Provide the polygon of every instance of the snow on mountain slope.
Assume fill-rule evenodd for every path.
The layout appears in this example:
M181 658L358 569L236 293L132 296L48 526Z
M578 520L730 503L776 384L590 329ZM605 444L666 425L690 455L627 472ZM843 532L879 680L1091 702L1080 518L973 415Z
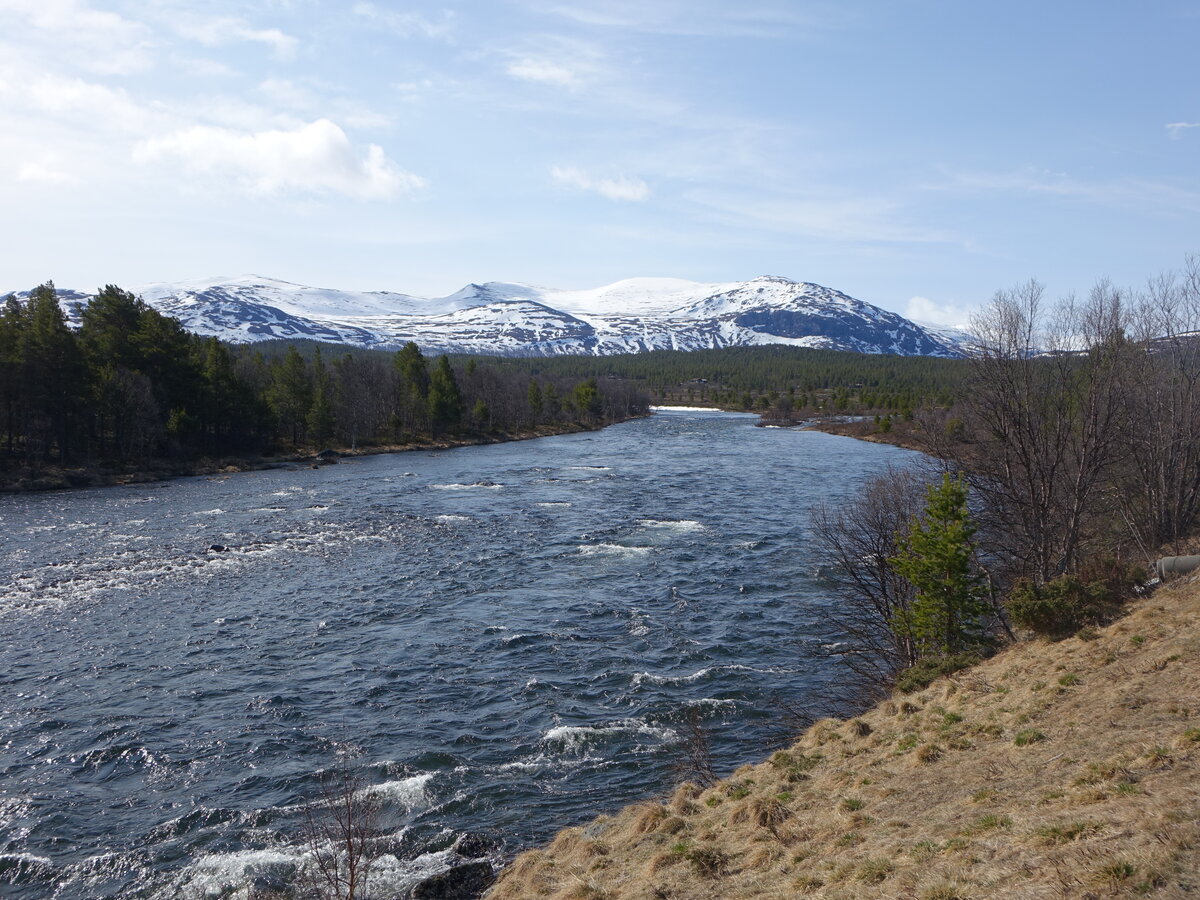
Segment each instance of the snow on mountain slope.
M580 315L610 316L615 315L666 315L698 302L707 297L735 288L738 283L701 283L671 278L630 278L593 290L563 291L546 292L545 300L558 308Z
M665 349L682 350L772 344L907 355L960 356L958 343L894 314L824 286L767 276L740 283L701 283L669 278L633 278L591 290L563 291L505 282L473 283L446 297L429 299L391 292L352 292L313 288L255 276L237 278L150 285L136 292L159 311L179 318L188 330L237 342L305 338L360 347L395 348L412 339L426 351L532 356L570 354L602 355Z
M211 302L246 302L270 305L289 315L331 317L434 312L436 302L403 294L388 292L353 292L309 287L252 275L233 278L218 278L195 282L163 283L147 285L136 292L148 303L165 312L167 306L183 307Z

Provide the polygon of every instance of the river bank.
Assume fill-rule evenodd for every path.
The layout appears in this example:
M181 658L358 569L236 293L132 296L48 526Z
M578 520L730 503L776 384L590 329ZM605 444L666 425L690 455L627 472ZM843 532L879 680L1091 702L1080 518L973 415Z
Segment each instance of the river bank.
M874 443L886 444L925 453L931 453L928 441L908 423L896 423L887 431L881 431L878 425L871 419L864 419L857 421L845 421L836 417L818 420L802 425L805 429L819 431L829 434L844 436Z
M617 422L606 421L593 426L580 423L563 423L510 432L499 432L390 444L377 444L353 448L335 445L324 448L311 448L266 456L209 458L181 461L159 460L147 467L61 466L24 467L0 473L0 493L17 493L158 482L180 477L206 476L282 468L305 469L331 464L344 457L357 457L420 451L434 451L528 440L557 435L599 430Z
M1131 603L1127 616L1104 628L1056 643L1026 641L917 693L892 697L855 719L818 721L791 747L704 789L685 783L663 802L647 802L560 832L550 845L522 854L504 870L489 899L598 897L611 900L796 897L913 898L1190 896L1200 885L1200 667L1200 582L1193 578Z

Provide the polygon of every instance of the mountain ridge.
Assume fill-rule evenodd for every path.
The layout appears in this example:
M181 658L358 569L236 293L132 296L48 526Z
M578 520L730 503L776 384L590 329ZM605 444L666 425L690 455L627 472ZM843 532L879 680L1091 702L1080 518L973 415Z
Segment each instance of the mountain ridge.
M394 349L411 340L430 352L518 356L605 355L663 349L689 350L776 344L867 353L951 357L963 356L962 346L954 338L826 286L775 276L760 276L744 282L695 282L671 278L630 278L588 290L562 290L501 281L470 283L450 295L429 298L392 291L347 291L307 286L255 274L190 281L153 283L135 290L152 308L179 319L188 330L242 344L275 339L311 339L354 347ZM91 295L76 291L60 291L68 312Z

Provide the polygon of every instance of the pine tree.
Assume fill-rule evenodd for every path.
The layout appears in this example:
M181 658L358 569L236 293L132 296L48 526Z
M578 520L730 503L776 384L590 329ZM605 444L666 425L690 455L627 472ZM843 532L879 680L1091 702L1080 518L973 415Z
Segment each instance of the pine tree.
M447 429L454 429L460 424L463 414L463 400L454 373L447 356L443 355L439 357L431 376L428 397L428 407L431 426L435 434Z
M272 381L269 391L269 401L282 428L290 434L292 445L298 445L301 441L312 399L312 389L305 362L294 346L289 346L283 361L273 366L271 375Z
M333 393L333 383L325 366L318 346L313 361L312 383L313 385L311 406L307 415L306 420L311 439L317 444L323 446L328 443L334 432Z
M527 392L527 401L535 424L541 419L543 408L543 397L541 388L536 380L531 380Z
M393 359L394 367L399 376L399 388L395 413L398 430L413 432L423 431L428 418L428 401L430 386L430 377L426 360L416 343L410 341L406 343Z
M596 380L592 378L577 384L572 393L572 398L576 408L582 417L590 421L598 419L603 409L603 405Z
M48 453L51 442L57 442L59 461L67 461L71 451L71 434L76 412L84 402L85 381L75 336L68 328L53 282L48 282L31 291L28 306L28 328L25 333L21 354L29 376L26 380L29 404L34 420L26 434L39 438L27 446L27 454Z
M898 535L899 552L890 561L895 570L914 586L915 597L902 622L893 622L893 628L913 635L921 657L959 653L987 642L985 619L988 612L981 576L973 565L975 527L967 507L968 485L964 479L951 479L947 473L941 483L929 486L924 512L912 520L907 534Z
M0 403L3 407L3 415L6 448L9 457L15 454L17 435L25 432L19 425L26 400L23 384L24 365L23 354L24 336L28 326L28 319L25 308L10 294L5 298L3 309L0 313Z

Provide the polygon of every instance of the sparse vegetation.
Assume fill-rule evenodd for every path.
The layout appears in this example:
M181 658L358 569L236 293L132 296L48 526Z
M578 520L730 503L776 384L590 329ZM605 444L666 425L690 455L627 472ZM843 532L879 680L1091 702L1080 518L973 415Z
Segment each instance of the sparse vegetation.
M1022 747L1043 741L1047 738L1044 733L1038 729L1033 728L1019 730L1014 737L1013 742L1016 746Z
M938 678L958 672L979 662L980 656L975 652L963 652L958 654L932 656L922 659L914 665L901 672L896 679L896 688L903 693L911 693L924 689Z

